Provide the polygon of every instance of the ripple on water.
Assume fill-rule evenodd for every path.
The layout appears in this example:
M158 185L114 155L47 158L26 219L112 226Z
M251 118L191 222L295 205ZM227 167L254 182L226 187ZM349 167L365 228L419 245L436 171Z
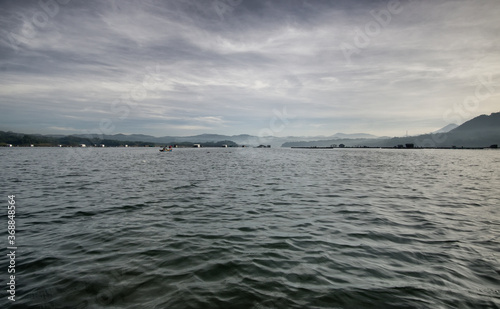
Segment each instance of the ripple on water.
M155 149L96 149L69 160L63 149L0 149L0 151L17 151L17 156L2 156L5 174L0 183L8 192L18 192L20 249L17 270L20 278L18 306L48 308L423 308L500 308L499 215L500 178L490 172L499 162L499 152L461 151L419 151L340 149L329 151L315 151L288 149L211 149L209 153L195 149L179 149L164 157ZM0 306L6 307L6 299L1 299Z

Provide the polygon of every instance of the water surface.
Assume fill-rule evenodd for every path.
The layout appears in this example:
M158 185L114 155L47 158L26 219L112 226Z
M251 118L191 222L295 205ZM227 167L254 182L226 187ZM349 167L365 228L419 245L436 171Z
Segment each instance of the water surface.
M5 205L9 194L16 194L18 245L16 271L17 285L16 308L382 308L500 308L500 151L487 150L269 149L234 148L220 149L176 149L171 153L159 153L156 148L98 148L80 149L46 148L2 148L0 152L1 184ZM7 279L7 259L2 257L0 265ZM10 305L4 291L0 307Z

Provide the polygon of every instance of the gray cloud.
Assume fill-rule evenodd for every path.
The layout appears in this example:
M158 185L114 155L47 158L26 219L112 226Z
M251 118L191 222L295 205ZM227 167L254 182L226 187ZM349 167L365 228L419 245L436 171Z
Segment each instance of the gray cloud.
M351 133L362 131L378 134L401 135L407 130L414 133L424 133L446 125L451 118L464 121L480 114L498 111L498 94L493 91L476 106L464 108L463 101L473 95L481 81L490 78L490 84L498 85L500 59L498 38L500 5L497 1L392 0L384 1L214 1L74 1L45 1L50 5L44 9L38 1L3 1L0 7L0 88L0 129L24 132L73 133L83 130L98 132L103 130L103 122L112 124L105 133L143 133L155 135L188 135L201 133L256 134L269 126L276 110L285 110L296 117L275 135L328 135L339 131ZM398 3L396 13L391 13L391 3Z

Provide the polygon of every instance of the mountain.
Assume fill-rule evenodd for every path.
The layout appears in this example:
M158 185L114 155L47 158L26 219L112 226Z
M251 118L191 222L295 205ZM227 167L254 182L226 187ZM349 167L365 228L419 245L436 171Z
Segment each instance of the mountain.
M378 138L380 137L371 134L361 133L348 134L342 133L336 133L329 138L332 139L373 139Z
M47 147L60 145L65 146L77 146L81 144L92 145L96 144L99 145L103 144L107 146L122 146L126 144L133 146L145 146L149 144L144 142L136 141L131 141L123 142L115 140L105 139L99 139L91 136L81 137L76 136L52 135L26 134L0 131L0 146L12 145L15 146L28 146L32 145L37 146L47 146Z
M237 135L202 134L201 135L187 136L182 137L170 136L157 137L148 135L138 134L124 135L126 134L102 135L95 134L93 135L74 135L77 137L84 138L95 137L103 139L122 141L147 142L161 144L175 144L188 142L193 143L209 143L228 140L232 141L240 145L254 146L263 145L270 145L273 147L279 147L283 144L289 142L310 141L314 141L318 140L325 141L343 139L356 139L360 138L367 139L375 139L380 138L374 135L363 133L348 134L342 133L337 133L331 136L323 136L301 137L292 136L284 137L266 136L262 137L245 134Z
M323 140L309 141L303 141L287 142L281 145L284 147L328 147L332 145L338 145L343 144L348 147L359 147L371 145L377 143L377 139L369 138L371 139L356 138L358 139L346 138L338 138L336 139Z
M494 144L500 144L500 112L489 115L480 115L445 133L429 134L406 138L394 138L385 143L386 146L394 145L395 143L400 144L413 143L417 146L424 147L488 147Z
M349 147L391 147L408 144L413 144L417 147L488 147L494 144L500 144L500 112L489 115L482 115L470 120L459 126L451 124L433 133L415 136L389 138L385 137L378 137L370 134L360 133L353 134L337 133L331 136L297 137L298 136L277 137L271 136L261 137L244 134L231 136L215 134L205 134L182 137L168 136L158 137L141 134L134 134L128 135L122 134L106 135L92 134L63 136L59 135L32 135L8 132L0 132L0 144L27 145L54 145L103 144L111 146L127 145L159 145L199 143L210 145L216 145L221 142L228 144L232 143L249 146L268 145L275 147L318 147L343 144Z
M447 133L449 137L450 142L454 142L454 145L458 146L461 144L470 147L480 147L495 144L500 144L500 112L489 115L481 115L468 121Z
M491 115L481 115L468 121L449 132L456 133L468 134L483 133L481 134L488 133L500 133L500 112L496 113L492 113Z
M6 146L10 145L17 146L45 146L49 147L58 146L78 146L82 144L89 145L103 145L107 147L116 147L128 145L137 147L150 146L162 146L166 143L152 141L155 139L162 139L146 135L127 135L121 134L102 136L94 134L76 136L72 135L66 136L56 135L26 134L0 131L0 146ZM222 139L211 140L215 137L207 137L207 140L199 139L195 139L195 142L174 142L185 147L192 147L194 143L200 144L204 147L221 147L225 145L232 147L237 147L239 145L230 140Z
M458 127L458 125L451 123L453 124L448 124L448 125L440 129L433 132L432 132L433 134L442 133L446 133Z
M232 141L241 145L259 145L259 138L255 136L245 135L236 135L232 136L213 134L204 134L192 136L179 137L173 136L169 136L157 137L149 135L138 134L124 135L126 134L103 135L95 134L90 136L105 139L121 141L126 141L147 142L166 145L170 144L189 143L215 143L221 141ZM75 135L78 137L90 137L87 135Z
M438 147L488 147L495 144L500 144L500 112L489 115L483 115L476 117L453 129L448 132L440 133L433 133L416 136L372 139L340 139L288 142L283 144L282 147L308 147L315 146L320 147L335 144L339 145L341 143L351 147L365 146L372 147L394 147L400 145L413 144L417 147L427 147L431 148ZM449 124L448 128L453 127Z

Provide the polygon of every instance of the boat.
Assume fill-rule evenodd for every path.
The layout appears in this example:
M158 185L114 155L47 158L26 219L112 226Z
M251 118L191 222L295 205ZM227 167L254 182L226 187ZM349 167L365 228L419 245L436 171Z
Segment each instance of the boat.
M164 147L161 149L158 150L161 152L171 152L173 150L172 146L169 146L169 148L165 147Z

